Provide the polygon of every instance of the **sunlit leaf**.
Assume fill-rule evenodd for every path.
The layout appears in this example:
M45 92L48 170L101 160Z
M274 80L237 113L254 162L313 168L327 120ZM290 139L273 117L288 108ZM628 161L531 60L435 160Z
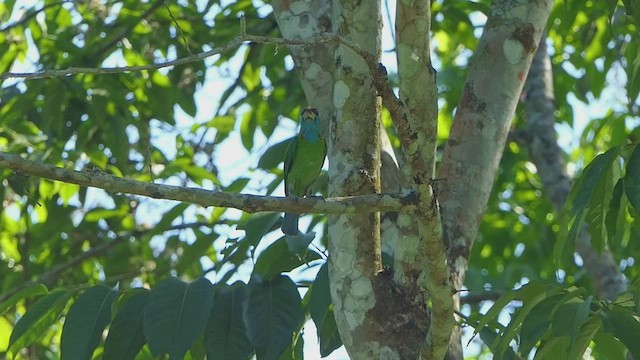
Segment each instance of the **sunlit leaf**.
M4 313L5 311L13 306L21 300L35 296L39 295L43 295L48 293L48 289L44 284L38 283L34 283L26 286L15 293L5 300L0 303L0 314Z
M8 352L15 353L21 349L31 344L38 339L42 337L43 333L54 323L58 320L67 303L71 296L69 292L61 289L53 291L44 297L35 302L20 319L16 324L10 337Z

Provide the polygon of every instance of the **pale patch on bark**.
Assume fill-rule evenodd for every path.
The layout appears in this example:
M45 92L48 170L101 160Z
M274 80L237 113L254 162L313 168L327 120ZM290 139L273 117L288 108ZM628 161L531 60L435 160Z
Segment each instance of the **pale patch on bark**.
M514 65L525 59L525 50L523 46L519 41L511 39L506 39L503 44L503 52L508 62Z
M334 86L334 91L333 102L335 109L342 109L350 95L350 91L348 86L342 81L337 81Z

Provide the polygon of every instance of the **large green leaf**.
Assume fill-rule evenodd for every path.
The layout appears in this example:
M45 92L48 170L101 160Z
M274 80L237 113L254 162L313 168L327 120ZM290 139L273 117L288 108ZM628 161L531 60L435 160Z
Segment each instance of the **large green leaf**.
M82 294L72 305L66 317L63 328L61 339L61 360L90 359L95 349L102 338L102 333L105 328L111 319L111 307L117 296L117 290L115 290L103 285L97 285L86 290Z
M556 294L545 299L537 303L522 322L520 334L521 340L519 350L521 354L526 357L543 335L550 331L551 319L558 304L564 297L564 294Z
M16 324L10 338L8 352L14 354L19 350L31 344L39 338L41 338L43 334L53 323L57 321L65 307L71 295L68 291L60 289L53 291L44 297L35 302L20 319Z
M145 337L153 354L157 356L164 353L168 354L170 359L182 359L194 342L204 331L213 302L213 287L207 279L201 278L189 284L183 282L175 278L168 278L157 285L151 292L147 300L144 311L143 328Z
M104 348L103 360L121 360L134 359L146 342L144 337L143 328L143 318L144 308L150 292L141 288L133 290L128 294L126 294L121 304L109 330L105 343Z
M633 358L640 358L640 341L638 341L638 334L640 334L640 323L631 312L615 307L610 311L602 312L602 319L605 331L613 335L621 341L627 348L633 356Z
M596 333L593 340L596 345L595 349L598 353L603 355L604 358L609 359L625 359L625 355L627 351L624 345L617 339L612 335L604 330L602 325Z
M589 319L580 327L580 333L574 340L571 347L572 349L571 356L574 358L578 358L582 357L588 347L595 336L602 326L602 322L600 318L596 315L590 315Z
M312 261L322 258L316 251L309 250L301 254L292 253L289 249L286 237L281 237L264 250L259 256L254 267L254 274L259 274L263 279L268 280L272 279L284 272L288 272Z
M561 306L555 311L552 323L553 332L557 337L568 336L571 340L571 345L568 350L571 355L577 352L574 348L574 344L581 332L580 330L583 324L587 321L589 316L592 297L588 296L586 300L580 300L569 302Z
M548 359L561 360L574 360L569 357L569 354L567 348L569 345L570 339L567 337L554 337L543 343L536 353L534 359L544 360Z
M273 360L278 359L292 342L304 319L301 307L301 299L296 286L289 277L282 275L270 281L264 281L256 277L250 281L243 316L248 336L255 349L258 360Z
M342 341L338 332L337 325L335 321L330 295L328 271L328 264L326 261L320 269L315 279L311 288L311 297L309 305L310 309L310 314L316 326L320 345L320 353L322 357L326 357L336 349L342 346Z
M242 316L243 312L243 306L246 296L246 290L247 286L241 282L237 282L230 286L226 285L220 285L216 287L216 293L214 299L215 306L212 309L205 333L204 344L208 358L225 360L248 359L253 352L253 348L246 334L245 327Z

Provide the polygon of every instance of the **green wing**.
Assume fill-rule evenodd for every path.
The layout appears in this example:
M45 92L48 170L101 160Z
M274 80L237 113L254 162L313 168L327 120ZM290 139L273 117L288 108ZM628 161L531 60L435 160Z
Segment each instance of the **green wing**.
M284 160L284 177L285 191L285 195L290 195L287 183L288 183L288 179L291 169L294 158L297 151L298 143L298 136L294 136L290 141L285 153Z

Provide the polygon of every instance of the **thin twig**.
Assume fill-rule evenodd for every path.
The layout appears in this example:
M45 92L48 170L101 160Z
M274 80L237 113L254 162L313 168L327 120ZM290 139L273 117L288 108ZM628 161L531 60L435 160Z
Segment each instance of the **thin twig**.
M115 46L119 42L130 34L134 28L144 20L148 19L163 3L164 5L164 0L158 0L149 7L149 8L134 21L126 24L124 29L115 37L106 44L102 45L95 53L102 54L106 53ZM110 25L110 27L114 27L119 26L119 23L114 23Z
M184 33L182 28L179 24L177 20L174 16L171 10L169 5L168 4L164 6L167 10L170 17L174 23L177 29L178 30L183 41L187 51L190 55L192 52L187 39Z
M271 37L242 34L232 40L224 46L215 48L208 51L177 59L165 62L145 65L103 68L91 68L71 67L66 69L52 70L47 70L29 73L13 73L9 72L0 75L0 81L11 78L38 79L68 76L78 74L110 74L146 71L187 64L202 60L212 56L217 55L238 47L245 42L264 43L278 46L299 45L309 45L334 41L342 41L343 39L333 34L323 34L307 39L293 39L275 38ZM358 47L356 43L351 45Z
M330 42L336 42L347 47L363 58L368 67L374 81L374 85L384 104L390 112L392 118L397 127L400 138L407 142L410 136L410 129L405 108L393 91L388 79L385 67L377 61L375 57L356 43L339 35L330 33L323 33L316 36L304 39L288 39L246 34L246 20L242 16L240 20L241 34L232 40L224 46L215 48L208 51L165 62L145 65L104 68L89 68L71 67L66 69L50 70L28 73L6 73L0 74L0 82L10 78L39 79L58 77L80 74L118 74L122 73L147 71L193 63L234 49L246 42L269 44L277 46L307 46Z

